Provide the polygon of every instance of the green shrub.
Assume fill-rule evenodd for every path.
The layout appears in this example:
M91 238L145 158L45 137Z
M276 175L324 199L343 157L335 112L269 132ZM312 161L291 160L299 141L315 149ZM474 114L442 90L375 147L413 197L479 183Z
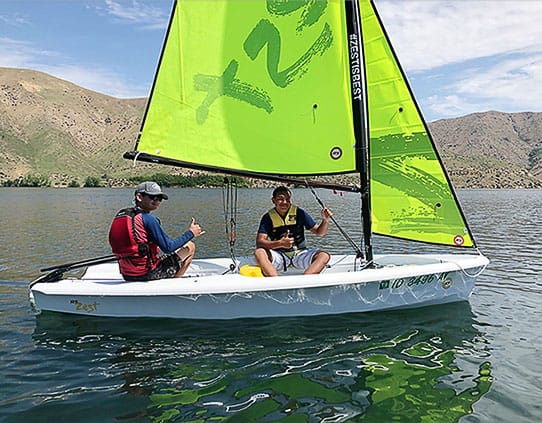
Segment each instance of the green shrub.
M86 187L100 187L101 185L100 179L98 177L90 176L86 178L86 179L83 186Z
M224 176L216 175L192 175L188 176L182 175L170 175L159 173L147 176L135 176L128 179L135 185L145 181L154 181L163 187L220 187L224 185ZM243 178L236 178L238 187L246 187L250 186L249 181Z
M30 174L23 177L20 177L14 180L8 180L4 181L2 185L6 187L50 187L50 181L48 177L40 175L32 175Z

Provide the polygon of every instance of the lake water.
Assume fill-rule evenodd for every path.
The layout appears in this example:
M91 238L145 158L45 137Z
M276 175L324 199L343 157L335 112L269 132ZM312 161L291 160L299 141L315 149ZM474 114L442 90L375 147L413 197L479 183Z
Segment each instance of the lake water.
M115 319L45 313L35 316L27 298L27 285L43 267L109 254L106 236L112 215L131 201L132 189L0 189L1 218L0 241L4 251L0 256L0 422L200 422L213 421L244 422L280 421L285 422L535 422L542 421L541 355L542 289L542 190L466 190L457 192L482 253L492 262L483 274L469 302L404 311L323 317L214 321L151 319ZM208 233L197 239L198 257L229 256L221 189L169 189L170 200L164 201L158 214L172 236L184 230L193 215ZM239 190L236 255L251 254L259 217L271 206L269 190ZM359 196L318 192L341 226L359 240ZM326 238L317 240L309 236L311 245L322 245L332 252L350 252L334 226ZM318 217L318 205L308 190L294 190L294 201ZM411 247L386 239L375 239L376 252ZM431 251L431 247L421 246L421 251Z

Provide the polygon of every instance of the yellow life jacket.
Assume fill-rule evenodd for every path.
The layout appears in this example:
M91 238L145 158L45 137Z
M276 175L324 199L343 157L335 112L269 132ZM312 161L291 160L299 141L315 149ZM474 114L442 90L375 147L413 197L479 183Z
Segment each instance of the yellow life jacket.
M290 232L290 236L294 238L294 242L295 248L289 249L280 249L280 251L291 251L295 249L302 249L306 248L304 233L304 227L297 224L297 206L291 205L287 213L283 219L274 208L268 211L273 227L272 232L269 236L271 240L277 240L283 237L288 230Z
M296 225L297 221L297 206L291 205L284 219L278 213L274 207L268 212L270 216L274 229L284 226Z

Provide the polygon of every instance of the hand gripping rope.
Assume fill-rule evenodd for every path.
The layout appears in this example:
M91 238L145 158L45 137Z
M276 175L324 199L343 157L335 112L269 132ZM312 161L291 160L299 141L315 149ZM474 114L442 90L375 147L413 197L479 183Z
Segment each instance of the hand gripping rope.
M350 245L356 253L357 258L364 258L364 255L360 248L352 238L343 229L334 218L332 215L331 219L343 237ZM318 196L313 187L309 184L307 180L305 180L305 184L311 191L313 195L322 208L326 208L326 207L322 200Z

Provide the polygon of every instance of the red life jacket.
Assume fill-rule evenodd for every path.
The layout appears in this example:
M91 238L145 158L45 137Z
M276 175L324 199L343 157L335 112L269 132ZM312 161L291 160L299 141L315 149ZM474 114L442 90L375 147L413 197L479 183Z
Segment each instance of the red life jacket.
M159 264L158 254L159 246L148 240L148 235L142 220L142 210L138 208L127 208L119 211L114 218L109 231L109 242L113 252L119 259L119 265L121 274L128 276L143 276L155 268Z

